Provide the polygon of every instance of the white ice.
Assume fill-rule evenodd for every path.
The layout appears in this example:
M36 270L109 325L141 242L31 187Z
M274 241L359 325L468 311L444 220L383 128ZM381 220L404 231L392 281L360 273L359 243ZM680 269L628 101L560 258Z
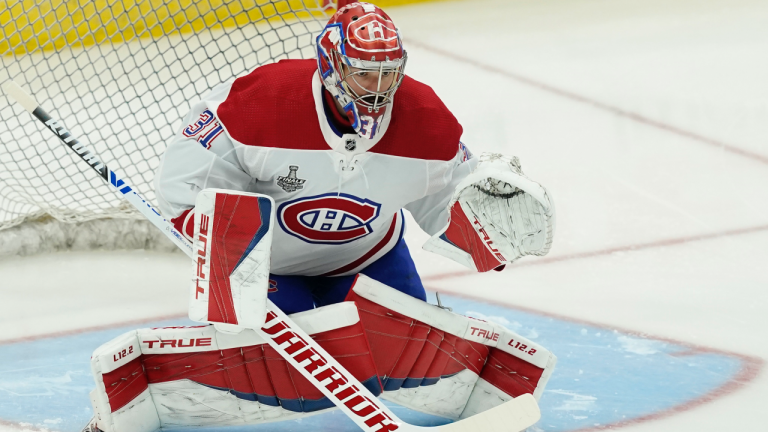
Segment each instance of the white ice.
M480 0L427 3L391 9L409 51L408 74L432 86L465 127L464 141L474 153L496 151L520 156L526 174L550 188L558 209L558 228L552 253L544 259L528 258L501 273L472 275L446 260L419 250L426 237L412 223L407 238L428 287L447 292L464 293L547 312L765 359L768 355L764 332L768 327L768 63L768 1L755 0ZM184 315L189 265L182 255L142 252L81 253L73 252L0 260L0 339L4 340L167 315ZM735 392L701 406L654 421L623 427L624 431L755 431L764 429L764 411L768 395L768 376L764 373ZM699 136L695 139L673 132L670 128ZM609 106L638 116L620 115Z

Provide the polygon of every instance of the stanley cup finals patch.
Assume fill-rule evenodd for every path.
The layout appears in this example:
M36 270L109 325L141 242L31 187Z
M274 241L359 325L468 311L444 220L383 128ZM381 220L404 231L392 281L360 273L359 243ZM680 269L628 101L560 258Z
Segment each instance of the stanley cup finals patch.
M303 185L306 180L304 179L297 178L297 172L299 167L292 164L289 168L289 172L287 176L277 176L277 185L282 188L287 193L294 192L298 190L303 189Z

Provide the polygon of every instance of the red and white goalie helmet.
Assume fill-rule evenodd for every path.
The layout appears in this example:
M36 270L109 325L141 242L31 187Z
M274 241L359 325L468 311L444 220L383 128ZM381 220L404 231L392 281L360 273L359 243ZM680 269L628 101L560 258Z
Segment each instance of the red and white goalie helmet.
M341 104L354 129L361 137L371 139L375 136L387 109L389 109L395 92L402 82L407 55L403 48L399 33L391 19L383 10L372 4L355 2L341 8L331 19L317 38L318 68L325 87ZM375 90L360 83L364 76L375 73L378 78ZM391 85L385 85L392 75Z

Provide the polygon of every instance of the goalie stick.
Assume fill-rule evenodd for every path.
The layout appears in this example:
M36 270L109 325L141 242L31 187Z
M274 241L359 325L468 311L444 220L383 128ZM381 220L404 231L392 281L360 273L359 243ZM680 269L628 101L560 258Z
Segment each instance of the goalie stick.
M539 407L532 394L525 394L477 415L446 425L434 427L420 427L403 422L351 374L346 370L313 339L268 299L267 320L262 327L254 330L262 337L290 364L327 397L364 431L371 432L401 431L406 432L469 432L482 431L505 432L519 432L534 424L540 417ZM72 149L129 202L191 258L195 255L192 246L152 205L145 200L128 184L107 167L93 151L77 140L64 126L61 122L53 118L41 108L37 102L12 80L3 85L4 92L18 103L58 136L60 140Z

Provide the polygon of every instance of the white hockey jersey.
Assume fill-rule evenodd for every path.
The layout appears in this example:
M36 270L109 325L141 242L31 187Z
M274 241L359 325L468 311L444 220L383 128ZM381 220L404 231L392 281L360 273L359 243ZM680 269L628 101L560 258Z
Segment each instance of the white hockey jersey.
M338 132L326 115L322 86L313 60L285 60L278 63L260 67L248 75L218 86L193 106L176 136L169 144L156 173L155 187L161 211L185 233L184 221L191 221L186 211L193 207L197 193L206 188L218 188L267 194L275 200L277 216L272 248L271 272L280 275L345 275L357 273L392 249L404 234L403 207L410 212L423 230L432 235L448 223L448 203L456 184L469 174L475 161L460 141L462 128L430 87L406 77L371 140Z

